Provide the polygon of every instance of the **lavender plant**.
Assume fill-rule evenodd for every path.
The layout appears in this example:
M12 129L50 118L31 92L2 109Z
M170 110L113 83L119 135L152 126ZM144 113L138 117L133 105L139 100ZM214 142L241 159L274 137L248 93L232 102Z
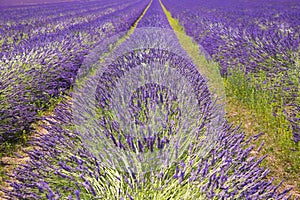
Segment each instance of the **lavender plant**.
M147 22L153 22L152 17L162 19L154 28L135 29L124 41L122 33L101 43L87 56L81 66L72 93L57 106L51 116L41 118L40 130L36 130L37 136L30 142L34 149L28 153L30 161L16 169L10 181L11 189L4 189L7 198L28 199L225 199L285 199L289 190L279 193L271 181L264 179L269 171L258 166L264 158L249 157L252 147L246 148L250 141L245 139L239 128L234 128L224 120L223 111L212 92L207 79L199 71L177 40L174 31L158 27L169 27L158 2L154 0L141 22L141 27L147 27Z
M223 199L231 198L246 199L266 199L270 198L285 199L287 191L277 193L277 187L265 179L268 171L258 166L263 158L257 160L249 155L253 147L244 148L251 140L245 141L244 136L238 128L234 128L224 121L219 126L216 132L208 132L215 117L216 111L211 101L210 94L205 81L198 82L191 78L191 83L190 95L195 94L194 110L202 106L202 123L198 124L203 133L196 137L190 136L191 140L187 140L186 148L181 148L177 145L172 145L172 138L178 138L179 133L177 127L182 124L179 119L183 118L185 112L170 114L171 110L182 111L175 108L185 108L179 103L187 103L179 101L177 106L173 106L180 97L180 93L171 93L175 89L166 87L168 80L158 83L146 84L134 91L131 96L128 107L134 120L133 124L141 127L145 123L150 124L147 117L156 113L151 112L152 104L162 104L161 108L175 124L167 124L168 130L140 138L134 134L123 135L114 121L104 111L105 107L113 101L113 95L106 95L107 101L104 101L98 97L105 97L100 88L110 86L108 90L113 90L113 80L120 82L131 71L138 70L138 66L125 70L126 66L138 62L149 64L154 60L159 63L173 62L173 66L179 70L178 76L200 77L195 70L193 74L188 69L193 69L192 65L181 57L165 50L143 49L124 55L107 67L115 66L114 72L121 71L117 66L124 66L123 75L119 74L118 81L114 75L101 76L97 92L95 108L101 111L98 118L91 118L99 121L99 127L94 127L95 131L89 126L89 134L96 133L99 137L103 131L102 139L111 144L114 149L129 153L132 162L137 166L142 160L136 160L138 153L145 155L150 152L155 159L163 154L161 150L173 149L179 151L179 156L172 158L172 154L167 154L163 159L173 161L153 168L151 160L144 162L149 167L140 171L133 167L129 169L108 165L113 159L100 157L106 152L102 151L91 151L91 147L87 145L87 135L82 134L83 129L78 129L71 116L77 117L78 111L83 115L82 110L71 109L74 103L82 104L90 99L86 96L78 95L74 102L64 101L56 108L53 116L44 118L44 122L41 126L46 134L38 132L39 136L32 142L35 149L27 154L30 156L30 162L20 167L13 176L18 180L11 182L12 191L5 191L8 196L23 199L91 199L95 198L114 199L139 199L143 198L158 199ZM167 123L164 118L159 118L155 125ZM98 138L94 135L90 138L97 144L100 145ZM107 155L116 156L116 152L110 148ZM91 123L90 119L82 122L77 118L82 124ZM213 142L210 134L214 134L217 139ZM92 112L85 104L86 113ZM90 86L92 85L89 78L85 83ZM143 117L136 115L145 112ZM125 110L118 110L120 115ZM157 127L151 127L155 131ZM174 95L179 97L174 99ZM156 68L150 65L152 69ZM140 106L137 105L140 100Z
M189 1L175 3L167 0L163 2L171 12L173 16L179 19L180 23L184 26L186 33L194 38L210 55L214 60L219 62L221 75L225 77L236 74L237 69L245 75L245 80L253 83L255 90L267 92L276 105L274 109L279 116L282 113L283 109L296 111L299 106L299 42L299 1L291 1L282 3L278 0L270 2L252 1L253 2L241 1L219 1L201 2ZM293 140L298 144L299 136L298 130L299 122L298 117L291 117L295 114L288 112L286 116L293 128ZM249 99L248 95L239 98Z
M88 50L92 48L101 40L110 35L129 29L142 11L146 4L144 2L132 3L128 3L130 2L115 6L114 11L107 11L103 12L96 18L87 20L86 22L74 24L64 29L56 29L54 33L50 32L36 34L26 33L27 28L17 33L26 34L28 38L15 41L13 51L8 51L11 49L6 41L2 44L1 59L1 69L0 74L2 78L0 82L0 99L1 105L0 109L1 113L0 120L0 139L1 143L18 138L19 134L30 129L30 124L37 119L38 113L48 108L60 95L65 93L69 89L75 78L78 70L83 61L83 57L87 54ZM126 18L126 23L121 22ZM6 34L12 33L9 30ZM21 27L23 22L19 22ZM38 28L38 23L34 25ZM12 38L16 36L11 35Z
M211 150L200 156L198 152L202 150L202 145L195 140L186 153L177 163L173 163L166 168L141 174L128 173L103 166L103 162L88 151L80 140L80 136L71 129L72 125L70 104L63 102L55 111L55 115L45 119L43 127L48 134L41 134L33 143L36 149L28 153L32 160L19 168L13 176L16 180L10 184L14 189L6 193L9 198L28 199L91 199L95 198L114 199L139 199L143 198L160 199L230 199L234 198L243 199L286 199L288 190L281 193L276 192L279 185L275 186L264 178L269 171L258 166L263 158L258 159L248 156L254 147L244 148L251 140L245 141L244 135L236 128L224 123L219 133L219 139ZM130 146L130 142L124 144ZM158 144L156 140L155 146ZM116 144L115 148L119 148Z

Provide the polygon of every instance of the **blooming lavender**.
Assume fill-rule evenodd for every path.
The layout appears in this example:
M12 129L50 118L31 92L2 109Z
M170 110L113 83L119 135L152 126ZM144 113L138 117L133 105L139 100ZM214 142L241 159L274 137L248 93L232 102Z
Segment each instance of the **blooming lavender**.
M279 185L275 186L264 178L269 171L259 166L263 158L258 159L248 156L254 147L247 147L251 140L246 140L238 128L234 128L225 122L219 132L219 139L210 151L203 155L198 155L203 147L197 140L190 145L185 155L179 160L168 167L157 171L151 171L147 173L139 174L122 172L103 166L103 161L98 159L86 149L80 140L80 136L72 130L71 107L68 101L64 101L56 108L53 116L45 118L42 126L48 134L42 134L32 142L36 148L28 153L31 161L19 167L13 176L16 180L11 182L12 191L6 191L6 195L11 198L26 199L59 199L63 198L76 199L90 199L94 198L115 199L128 199L152 198L163 199L174 198L211 199L286 199L288 190L281 193L277 192Z
M21 20L11 12L14 8L3 8L3 14L10 12L13 15L6 15L2 19L4 34L1 40L2 47L0 65L1 70L0 75L2 78L0 82L0 110L1 114L0 119L0 139L1 143L9 140L16 140L19 134L25 131L29 131L31 123L37 120L39 113L49 108L58 98L69 90L77 74L79 68L83 61L84 57L98 42L111 35L129 29L141 13L147 2L125 2L120 5L117 1L104 4L100 2L92 7L87 3L74 4L70 3L65 8L67 12L65 14L69 21L68 25L60 22L66 18L59 17L53 19L53 15L61 12L61 7L53 5L54 10L50 11L42 5L40 11L32 15L30 19L25 19L26 24ZM80 7L86 7L87 10L93 11L95 13L84 12L74 16L73 12ZM29 13L34 12L38 5L33 8L15 8L15 10L23 9ZM43 17L44 13L49 14L49 18ZM101 7L94 11L95 6ZM126 23L122 23L125 18ZM29 28L26 25L30 23Z
M108 165L121 170L148 171L153 167L159 167L167 165L184 151L188 142L194 137L200 138L204 133L214 141L214 129L206 130L205 124L209 123L217 127L217 121L212 123L207 110L212 109L214 102L206 84L207 80L200 74L189 58L185 54L178 42L174 41L177 37L170 31L166 33L165 29L151 29L137 29L130 38L114 50L98 68L98 72L93 73L77 86L74 95L74 102L75 124L88 148L101 159L106 160ZM103 44L90 56L96 58L87 58L88 63L92 60L99 61ZM161 149L160 153L153 156L154 149ZM178 145L178 151L173 149L173 145ZM131 161L133 156L139 162ZM150 159L157 164L149 164ZM131 150L134 154L128 152L123 150ZM116 144L120 149L115 151ZM207 149L210 143L206 143ZM136 154L138 152L143 154Z
M28 199L269 199L285 199L289 190L279 193L276 186L264 178L270 172L258 166L263 158L248 157L253 147L247 147L251 139L246 141L239 128L234 128L224 119L223 112L213 94L207 80L181 46L172 30L158 28L168 26L161 20L155 28L136 29L124 39L123 32L104 41L86 56L79 71L73 91L54 110L51 116L40 117L40 130L36 130L37 136L30 142L34 149L28 153L30 161L16 169L10 181L11 189L4 190L7 198ZM156 14L145 15L144 23L163 14L158 1L154 0L147 12Z
M294 1L284 2L280 0L276 0L271 2L267 1L238 1L232 0L224 2L216 0L208 2L204 1L194 2L196 1L179 1L175 3L173 1L165 0L163 2L175 18L178 18L180 22L184 27L187 34L192 37L209 53L212 58L220 64L220 72L223 77L230 76L237 70L241 71L245 75L245 79L256 83L258 90L266 91L273 96L272 100L280 105L275 108L280 113L283 109L288 110L292 110L299 115L298 111L299 103L299 32L300 6L298 1ZM293 134L293 139L297 144L299 141L299 117L295 117L293 112L284 112L287 118L291 123ZM277 108L281 106L285 107L283 108Z
M166 199L170 198L221 199L233 198L242 199L266 199L271 198L284 199L288 190L281 193L276 192L279 186L273 186L271 182L264 179L269 171L258 166L263 158L248 157L253 147L246 148L250 140L245 141L244 135L238 128L234 128L225 121L220 126L216 134L218 138L213 144L208 136L204 134L189 142L183 153L172 162L165 166L147 171L138 172L122 170L107 165L107 160L101 159L86 147L86 142L79 131L74 125L72 102L66 98L55 110L52 116L43 118L42 128L44 133L36 132L40 135L32 142L35 149L29 152L30 162L20 166L13 176L17 181L11 181L12 191L6 191L7 196L22 199L59 199L63 198L76 199L90 199L94 198L115 199L132 199L149 198ZM140 87L131 95L129 108L133 109L137 102L133 99L139 99L144 106L137 107L150 112L145 105L148 101L149 106L154 103L175 103L177 99L167 88L153 83ZM134 135L128 135L125 140L115 137L111 137L115 148L128 152L157 152L169 145L168 139L148 137L144 140L133 140ZM211 124L207 122L214 118L214 109L212 105L203 110L206 123L202 123L202 129L207 129ZM147 112L144 118L139 118L138 124L147 122ZM175 120L183 116L179 113L169 116ZM167 131L166 135L170 140L175 137ZM165 106L168 114L168 108L176 109L176 106ZM204 150L206 143L211 143L210 148ZM133 115L138 113L142 110L131 111ZM209 103L209 98L203 102ZM107 123L113 125L107 118ZM158 59L158 55L151 57ZM171 146L176 150L178 146ZM196 84L205 84L204 81ZM204 86L204 91L209 92Z

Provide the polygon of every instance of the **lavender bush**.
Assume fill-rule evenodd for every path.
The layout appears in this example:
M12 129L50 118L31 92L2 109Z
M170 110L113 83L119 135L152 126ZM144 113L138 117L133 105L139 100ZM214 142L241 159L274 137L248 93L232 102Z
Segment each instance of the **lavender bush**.
M40 19L44 13L50 11L37 12L37 16L31 15L32 19L28 19L29 27L15 15L15 22L12 16L8 15L2 21L6 23L3 30L4 33L2 46L0 66L1 66L0 76L3 77L0 82L0 109L1 113L0 120L0 139L1 143L9 140L15 140L17 135L21 132L29 130L31 123L37 119L39 112L44 110L53 104L54 99L63 94L69 89L75 78L78 70L83 61L84 55L100 41L113 34L129 29L141 13L147 2L129 2L122 4L113 3L114 6L106 5L102 6L102 2L98 2L98 6L103 7L96 11L97 15L86 15L90 13L82 13L76 18L72 13L80 6L87 6L87 9L92 9L88 3L74 4L70 3L65 8L71 11L68 19L73 22L66 24L61 23L60 18L56 19L46 20ZM15 8L16 10L23 9L29 12L35 12L35 8ZM3 8L3 15L13 8ZM57 9L56 14L60 12L61 8L52 6ZM127 23L122 23L124 19ZM11 38L14 42L9 42ZM16 28L17 24L20 29Z
M202 151L202 145L195 140L177 163L173 163L167 167L159 170L141 174L132 174L118 171L102 165L103 161L98 159L86 149L80 140L80 136L72 131L70 105L64 101L55 111L55 115L46 119L43 127L47 131L46 135L41 134L33 143L37 148L29 153L31 161L18 169L13 176L18 180L10 184L14 189L7 192L8 197L20 199L91 199L95 198L114 199L138 199L145 198L158 199L179 198L190 199L230 199L234 198L241 199L286 199L288 190L281 193L276 192L279 186L273 186L271 181L267 181L265 177L269 171L258 166L264 158L256 159L248 155L254 147L245 148L250 140L245 141L243 133L229 125L225 122L219 132L219 138L211 150L200 156L197 152ZM153 145L158 145L157 140ZM124 143L125 146L131 143ZM115 148L119 148L116 144Z
M220 72L223 77L236 73L237 69L245 75L245 80L252 82L256 86L255 90L262 91L269 93L273 102L268 102L276 105L274 109L277 114L284 112L287 118L291 123L293 135L293 139L297 144L299 140L299 112L297 112L299 105L299 30L300 6L298 1L282 1L278 0L272 1L240 1L230 0L225 2L216 0L212 1L179 1L175 3L173 1L165 0L163 2L174 17L179 19L180 23L184 26L186 33L194 38L209 54L212 58L220 64Z
M259 166L263 159L249 156L254 147L248 147L250 141L256 139L258 136L245 140L244 134L237 128L232 127L225 119L223 108L211 89L209 82L182 47L171 29L158 1L153 0L148 10L132 33L120 33L103 41L87 55L78 70L73 90L55 108L51 116L41 117L36 136L30 143L34 149L27 152L30 159L27 163L19 166L8 181L13 189L4 189L7 198L26 199L225 199L286 199L290 189L280 193L272 183L265 178L269 171ZM144 2L135 4L141 8L145 7ZM154 19L161 19L153 25Z

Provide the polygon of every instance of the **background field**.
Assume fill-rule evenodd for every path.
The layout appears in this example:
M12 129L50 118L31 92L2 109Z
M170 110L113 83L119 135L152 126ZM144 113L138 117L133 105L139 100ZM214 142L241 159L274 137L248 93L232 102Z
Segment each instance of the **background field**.
M184 0L93 0L89 1L53 0L46 1L30 0L0 0L0 198L29 199L90 199L95 197L107 199L231 199L295 199L300 198L300 2L295 0L250 1L242 0ZM140 155L151 152L160 152L167 147L174 133L179 134L186 125L194 128L195 116L200 119L197 129L201 137L193 138L188 151L183 151L177 162L164 166L158 171L124 171L106 166L99 152L102 133L112 147ZM188 89L181 90L170 84L172 77L178 81L186 80ZM179 72L170 77L156 63L162 63ZM152 66L148 75L134 73L138 66ZM179 99L192 96L198 104L181 104ZM137 166L144 166L145 160L138 162L125 158ZM129 128L121 128L124 121L134 124ZM147 134L141 138L131 136L137 132ZM95 106L88 103L91 96L97 101ZM161 78L156 79L150 78L152 73ZM113 91L118 91L122 94L119 98ZM130 103L124 101L128 94L130 98ZM183 132L191 131L186 127ZM125 112L123 106L130 111Z

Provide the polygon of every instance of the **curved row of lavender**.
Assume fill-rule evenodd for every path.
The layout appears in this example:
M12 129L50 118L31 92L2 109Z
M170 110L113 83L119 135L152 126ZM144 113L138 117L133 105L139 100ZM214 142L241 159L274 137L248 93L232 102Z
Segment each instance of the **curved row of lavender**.
M198 1L193 0L183 1L178 1L164 0L163 2L172 15L179 20L184 27L187 34L195 39L210 55L215 60L221 65L220 71L222 76L227 76L231 74L232 70L239 69L245 74L248 79L257 83L257 89L265 90L274 96L274 102L282 102L283 108L279 111L285 113L293 128L293 139L297 144L300 140L300 115L299 111L300 103L299 89L300 81L299 55L300 47L300 6L299 1L295 0L284 1L280 0L266 1L243 1L229 0L224 2L219 0L207 1L202 0Z
M244 135L240 130L225 123L219 133L218 143L204 156L197 157L197 152L201 147L196 145L190 148L186 156L179 163L171 165L167 170L153 171L142 175L121 173L102 166L102 161L82 146L81 137L72 130L72 122L70 108L70 104L63 102L55 109L54 116L46 118L43 128L47 131L47 135L38 133L40 137L31 143L35 146L35 150L28 152L31 161L20 166L11 177L15 180L10 182L12 190L6 191L7 199L13 198L20 199L92 199L96 198L109 199L178 199L182 198L193 199L287 199L289 190L278 193L277 188L281 185L273 186L271 181L265 179L270 170L258 167L264 158L257 159L249 155L253 147L246 148L254 138L245 141ZM154 149L159 147L157 142L140 148ZM131 143L121 143L130 149Z
M32 143L35 149L29 152L30 161L18 168L12 176L11 191L5 191L8 197L22 199L174 199L286 199L288 190L281 193L276 192L279 186L275 186L265 178L269 171L258 166L264 158L249 157L253 147L246 148L251 139L246 141L243 134L238 128L234 128L225 121L219 126L216 134L218 138L208 151L203 151L203 146L206 141L206 137L194 140L189 143L189 148L173 163L160 169L139 174L116 170L109 166L104 166L102 160L85 146L82 140L82 134L80 129L74 129L72 103L68 100L60 103L55 109L53 115L45 118L42 126L46 133L36 133L40 135ZM168 51L159 48L164 42L161 37L157 35L158 40L151 46L132 51L115 60L113 64L104 69L104 73L100 77L100 83L96 84L98 92L96 96L101 112L111 101L112 91L122 77L134 70L142 63L150 65L154 62L177 69L180 75L187 78L191 84L190 92L197 96L197 102L205 104L202 115L204 123L198 129L204 131L210 127L206 126L216 117L210 91L207 86L207 82L197 70L196 66L171 51L174 46L170 46ZM154 83L137 88L136 92L132 94L131 112L135 117L137 125L143 123L148 114L147 102L161 104L163 108L171 108L170 112L173 120L170 127L171 132L178 128L177 118L181 117L180 113L176 112L177 99L176 94L167 92L170 88ZM125 139L114 135L118 127L110 119L111 115L104 115L107 124L102 125L114 145L115 149L119 148L129 152L155 152L168 146L168 140L163 138L155 138L149 137L136 143L134 138L129 135ZM154 0L148 12L140 22L142 27L147 27L148 22L153 23L152 17L161 19L156 27L169 27L168 22L158 2ZM85 95L78 98L84 103L86 99ZM165 136L170 139L174 136L168 132ZM87 81L87 88L94 87ZM165 43L172 45L166 38ZM104 120L100 116L100 124ZM176 145L171 147L176 151ZM164 104L175 105L170 107ZM174 45L179 45L175 40ZM149 38L153 40L153 34Z
M9 140L16 140L19 134L30 129L30 124L38 118L38 113L50 107L57 98L68 91L86 54L102 40L106 37L129 29L141 14L148 2L140 1L125 1L121 4L117 1L96 1L92 2L85 2L39 5L24 7L5 7L1 8L1 34L0 42L1 46L0 57L0 74L1 78L0 83L0 143Z

